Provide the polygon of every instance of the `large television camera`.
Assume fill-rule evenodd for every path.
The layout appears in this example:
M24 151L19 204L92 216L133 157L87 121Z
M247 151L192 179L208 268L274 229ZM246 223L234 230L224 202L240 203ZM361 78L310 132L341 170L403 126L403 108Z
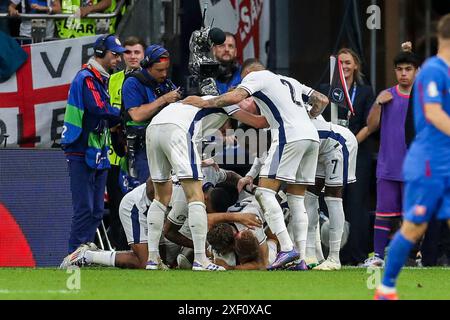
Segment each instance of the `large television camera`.
M202 28L193 32L190 39L190 50L189 69L191 76L189 77L188 94L207 95L220 95L215 80L219 70L219 62L213 57L212 48L215 45L220 45L224 43L226 38L225 34L220 28L205 27L205 20L207 9L204 10Z

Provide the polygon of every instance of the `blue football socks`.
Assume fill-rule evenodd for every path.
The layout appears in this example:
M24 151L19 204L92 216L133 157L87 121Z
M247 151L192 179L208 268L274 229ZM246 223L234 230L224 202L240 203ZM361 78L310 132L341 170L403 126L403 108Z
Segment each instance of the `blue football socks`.
M410 252L415 244L408 240L398 231L394 238L391 242L390 247L388 253L387 262L385 270L384 277L382 282L384 286L392 288L395 287L398 276L408 257Z

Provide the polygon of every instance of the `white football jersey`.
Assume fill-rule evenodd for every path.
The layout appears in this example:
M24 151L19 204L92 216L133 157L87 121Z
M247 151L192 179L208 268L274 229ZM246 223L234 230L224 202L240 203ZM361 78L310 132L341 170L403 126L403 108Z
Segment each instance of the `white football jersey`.
M358 144L356 137L350 130L342 126L326 122L321 116L312 120L318 131L320 139L319 158L316 174L316 177L325 179L325 186L339 186L356 182L356 167Z
M234 113L240 110L239 106L235 105L222 108L213 108L203 109L177 102L170 104L160 111L151 121L150 126L165 124L174 124L180 127L187 133L189 133L192 140L197 142L204 138L204 137L216 134L217 130L225 124L226 120ZM206 96L202 98L207 99L212 98L212 96Z
M255 101L259 107L262 115L266 117L271 130L278 129L278 137L272 137L273 141L278 138L280 144L303 140L311 140L319 142L318 134L310 119L302 99L302 95L310 96L315 91L310 88L302 84L295 79L278 75L266 70L262 71L252 72L246 76L238 87L245 90L256 99Z
M256 157L252 166L250 170L246 175L251 177L254 179L255 179L259 176L261 169L263 166L267 158L267 152L265 152L260 158Z
M340 143L332 138L332 128L331 123L324 120L322 116L312 119L312 122L316 128L320 139L319 156L342 149Z
M240 201L228 209L227 211L237 214L250 213L256 214L260 219L264 222L262 210L254 196L252 196ZM213 249L213 254L215 259L220 259L225 261L228 265L232 266L236 266L237 256L235 252L231 252L224 255L219 254ZM260 246L268 239L263 228L256 228L255 230L251 230L257 239ZM249 229L247 227L239 223L233 223L234 228L239 232Z
M128 244L132 244L147 243L148 238L147 235L147 212L151 204L151 203L146 194L146 184L144 183L125 195L120 204L119 209L119 215L127 240ZM138 222L136 226L136 218Z
M183 225L187 221L188 217L188 203L184 192L182 187L175 181L173 182L177 183L173 186L172 197L169 206L173 208L169 213L167 218L175 225ZM225 182L227 177L227 172L221 168L218 172L212 167L206 167L201 169L204 175L203 186L207 184L211 184L214 186L220 183ZM186 230L190 230L188 224Z
M350 150L358 147L358 143L356 138L354 134L347 128L336 124L331 124L333 132L334 132L340 135L346 140L345 143L348 149Z
M225 182L227 178L227 171L223 169L219 169L217 172L215 168L211 166L212 167L204 167L202 168L202 172L204 176L203 182L203 186L209 183L215 186L218 184Z
M345 144L349 150L357 147L357 141L353 133L348 129L342 126L328 122L321 116L311 120L319 133L320 140L320 144L319 155L325 154L327 153L343 147L342 143L346 143Z
M226 181L227 177L227 171L223 169L219 169L219 171L216 171L215 167L209 166L211 167L202 167L202 172L204 177L202 181L202 185L204 186L204 185L209 183L213 185L214 186L221 183ZM179 184L179 180L177 176L176 175L172 175L172 182L175 184Z
M124 196L121 202L120 206L127 210L128 210L130 213L135 205L138 209L140 213L142 213L146 211L151 204L152 203L148 198L146 192L146 183L143 183Z
M258 216L263 223L265 221L263 217L263 212L260 206L256 200L254 196L252 196L237 203L228 209L227 211L235 214L252 213ZM256 228L253 230L251 230L254 234L258 241L259 245L263 244L267 238L263 228ZM247 227L239 223L233 223L239 233L240 232L248 229Z

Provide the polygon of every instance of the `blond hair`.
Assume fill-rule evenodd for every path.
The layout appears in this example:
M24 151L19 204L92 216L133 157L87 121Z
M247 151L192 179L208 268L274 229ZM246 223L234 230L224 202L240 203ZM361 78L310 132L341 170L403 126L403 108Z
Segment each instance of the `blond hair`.
M357 66L357 70L355 72L355 78L358 84L364 84L363 77L364 76L361 70L362 68L362 63L360 58L356 53L356 52L351 49L347 48L343 48L339 50L338 55L339 56L342 54L348 54L352 56Z

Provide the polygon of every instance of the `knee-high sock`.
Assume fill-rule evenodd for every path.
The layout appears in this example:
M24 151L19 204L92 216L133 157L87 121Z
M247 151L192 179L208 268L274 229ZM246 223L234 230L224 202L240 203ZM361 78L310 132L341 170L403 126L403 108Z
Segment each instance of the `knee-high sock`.
M382 218L377 216L375 220L374 229L374 249L375 255L382 259L384 259L386 247L389 241L389 236L392 229L392 223L393 219L389 218Z
M110 266L114 267L115 265L116 252L114 251L87 251L85 255L86 261L86 262L90 264L91 263L97 264L105 266Z
M315 238L315 255L319 263L320 262L324 260L325 260L323 253L321 240L320 227L320 223L318 220L317 225L317 226Z
M148 212L147 216L148 234L148 247L149 255L148 259L155 262L160 258L159 251L159 244L163 228L165 216L167 209L163 204L156 200L153 200Z
M202 264L208 264L209 261L206 255L205 248L206 240L208 229L207 217L206 208L205 204L201 202L190 202L189 205L189 226L191 231L194 248L194 259Z
M293 195L287 193L288 203L291 213L291 221L289 222L293 224L294 238L295 244L300 255L300 259L305 259L306 253L306 244L308 232L308 215L305 208L304 200L304 196Z
M345 220L345 217L343 207L343 200L340 198L329 197L325 197L325 201L327 205L329 214L330 225L329 232L329 246L330 250L329 257L336 262L340 261L339 255L340 251L341 242Z
M414 246L414 242L408 240L398 231L395 236L391 243L388 253L387 262L383 279L382 284L387 287L394 288L399 274L408 257L410 252Z
M319 216L319 197L311 192L306 192L305 198L304 203L305 201L305 206L308 216L308 232L306 246L306 257L311 258L316 257L316 233L321 231L318 230ZM319 236L320 239L320 233Z
M269 189L263 188L258 187L255 193L255 197L262 208L264 213L265 218L268 224L270 229L277 237L281 247L281 251L289 251L293 249L293 245L292 241L289 236L284 219L283 213L281 208L276 199L276 195L275 191Z

